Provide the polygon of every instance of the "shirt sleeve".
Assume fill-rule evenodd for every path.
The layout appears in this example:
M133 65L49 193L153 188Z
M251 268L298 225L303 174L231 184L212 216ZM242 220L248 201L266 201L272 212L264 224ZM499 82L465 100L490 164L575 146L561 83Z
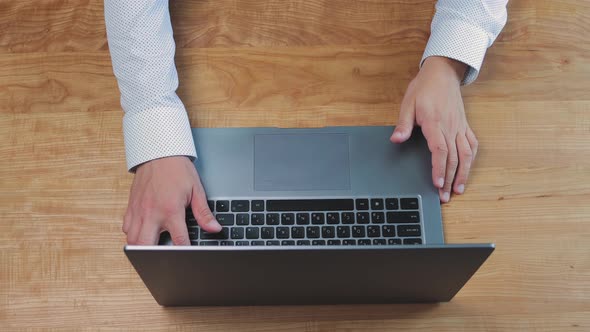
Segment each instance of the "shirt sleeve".
M462 83L468 84L474 81L478 76L487 48L491 46L506 23L507 17L506 7L508 0L439 0L436 5L436 11L431 26L431 34L421 61L420 67L425 59L431 56L444 56L464 63L469 66Z
M128 170L133 172L137 166L148 161L164 157L183 155L193 159L197 157L188 117L183 104L176 93L178 86L178 77L174 62L175 47L167 0L105 0L105 19L109 48L112 60L113 70L117 80L121 96L121 105L125 113L123 119L123 130Z

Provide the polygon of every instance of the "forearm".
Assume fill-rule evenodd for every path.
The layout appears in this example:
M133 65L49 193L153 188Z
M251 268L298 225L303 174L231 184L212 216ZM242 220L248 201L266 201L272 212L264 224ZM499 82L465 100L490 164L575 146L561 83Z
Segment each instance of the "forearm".
M174 62L175 48L167 1L153 0L105 0L105 20L110 51L115 75L117 79L121 95L121 104L125 113L123 122L123 126L128 169L133 171L136 166L154 159L177 155L184 155L194 158L196 154L186 110L176 93L178 78Z
M506 5L508 0L469 0L463 1L439 0L436 5L436 12L431 25L431 35L422 58L421 66L428 57L437 56L449 58L466 64L468 68L462 80L463 84L468 84L474 81L477 77L487 50L493 43L506 23L507 17Z

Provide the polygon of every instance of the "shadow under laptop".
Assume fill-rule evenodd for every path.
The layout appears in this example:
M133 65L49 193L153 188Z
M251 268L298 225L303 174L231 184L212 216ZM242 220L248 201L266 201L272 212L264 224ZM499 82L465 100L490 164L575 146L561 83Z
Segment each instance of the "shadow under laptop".
M275 323L319 321L342 321L383 320L404 318L405 319L420 318L431 314L438 309L445 307L442 303L421 303L419 304L370 304L348 305L300 305L266 306L218 307L161 307L167 316L177 322L225 322L229 324L242 323Z

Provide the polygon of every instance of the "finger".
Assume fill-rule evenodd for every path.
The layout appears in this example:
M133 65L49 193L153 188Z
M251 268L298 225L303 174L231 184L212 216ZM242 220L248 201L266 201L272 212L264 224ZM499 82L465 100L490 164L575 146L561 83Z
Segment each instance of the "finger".
M160 228L159 223L155 222L155 220L143 223L141 228L136 242L137 245L153 245L157 244L160 232Z
M471 147L465 134L461 133L457 135L456 143L459 159L459 163L456 176L454 183L454 192L460 194L464 192L472 162L473 155Z
M450 199L450 195L453 183L457 169L458 165L458 156L456 144L456 136L451 139L447 139L448 153L446 168L445 183L442 189L441 194L442 194L441 199L442 202L448 202Z
M410 96L406 93L402 102L400 109L399 121L390 139L394 143L401 143L407 140L411 135L414 126L415 118L415 109L414 96Z
M133 218L130 222L129 230L127 234L127 243L130 244L136 244L141 228L142 221L138 218L136 216L134 220Z
M191 200L191 207L196 220L200 227L205 231L215 233L219 232L222 228L213 215L208 206L205 194L203 190L199 190L196 185L193 188L193 192Z
M128 209L124 217L124 221L122 227L122 231L126 234L128 234L131 223L132 216L131 211L130 213Z
M447 143L441 130L435 126L423 126L422 131L427 141L429 149L432 154L432 178L434 186L438 188L443 188L447 161L448 151Z
M187 227L185 221L185 213L184 208L178 215L178 216L172 219L167 223L165 228L170 234L172 241L174 245L190 245L190 240L188 234Z
M469 143L470 147L471 148L473 157L472 156L472 161L474 161L476 157L478 149L478 144L479 144L477 139L471 128L468 128L466 132L466 136Z

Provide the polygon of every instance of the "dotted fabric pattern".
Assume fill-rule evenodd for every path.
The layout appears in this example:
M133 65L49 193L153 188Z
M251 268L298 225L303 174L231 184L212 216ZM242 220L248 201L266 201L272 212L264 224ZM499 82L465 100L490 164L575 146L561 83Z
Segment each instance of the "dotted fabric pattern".
M133 172L137 166L148 161L169 156L184 155L193 159L197 157L187 113L183 104L176 93L178 86L178 77L174 61L175 47L167 0L105 0L105 20L114 73L117 79L121 96L121 104L124 111L123 127L128 169ZM470 66L462 83L469 84L476 79L487 49L494 41L506 22L506 0L439 0L436 5L436 13L431 24L431 34L420 64L429 56L444 56L458 60Z
M431 34L421 61L420 67L428 56L442 56L454 59L469 65L464 78L461 84L471 84L477 77L487 50L493 43L507 22L507 12L506 7L508 0L439 0L436 5L436 11L431 26Z
M124 111L123 128L128 170L133 172L137 166L148 161L169 156L181 155L188 156L192 159L197 157L187 113L176 92L178 85L178 76L174 62L175 46L167 1L159 0L105 0L105 20L114 73L117 79L121 96L121 104Z

